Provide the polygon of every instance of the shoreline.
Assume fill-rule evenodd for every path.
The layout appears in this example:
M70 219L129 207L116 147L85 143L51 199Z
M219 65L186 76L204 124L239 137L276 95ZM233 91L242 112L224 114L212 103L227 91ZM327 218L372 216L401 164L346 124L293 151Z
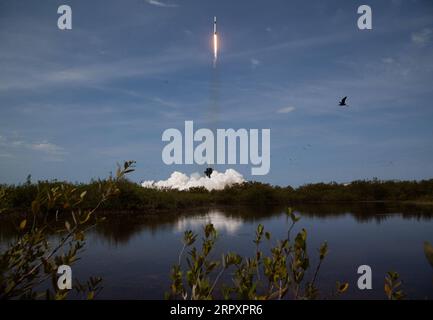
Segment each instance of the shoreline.
M253 208L257 210L271 211L277 209L283 210L290 207L296 210L300 206L342 206L346 205L351 206L374 205L391 205L404 206L427 207L433 206L433 201L406 200L402 201L384 200L360 201L343 201L298 201L287 203L269 203L257 205L258 204L244 204L240 203L226 204L211 203L207 205L200 204L191 206L187 208L183 207L173 208L160 208L138 209L124 209L108 208L99 210L96 215L109 217L116 216L135 216L158 217L172 215L187 215L197 213L201 213L206 210L233 210L249 209ZM9 217L24 217L30 209L12 208L0 214L0 221Z

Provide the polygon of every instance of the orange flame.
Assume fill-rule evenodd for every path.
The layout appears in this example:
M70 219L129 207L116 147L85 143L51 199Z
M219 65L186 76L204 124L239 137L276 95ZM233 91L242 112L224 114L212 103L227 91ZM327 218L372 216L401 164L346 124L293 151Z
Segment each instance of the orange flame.
M214 34L213 42L214 46L214 64L216 63L218 55L218 38L217 34Z

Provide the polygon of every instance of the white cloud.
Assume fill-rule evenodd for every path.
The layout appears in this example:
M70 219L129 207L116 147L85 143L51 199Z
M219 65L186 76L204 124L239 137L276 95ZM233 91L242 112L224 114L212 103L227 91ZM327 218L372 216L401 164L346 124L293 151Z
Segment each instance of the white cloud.
M392 58L390 57L386 57L382 59L382 62L386 64L391 64L395 62L396 61Z
M278 110L277 109L277 113L281 113L281 114L293 112L295 109L295 107L289 106L287 107L282 108Z
M49 142L45 140L38 142L29 142L27 141L7 138L3 136L0 136L0 145L4 150L0 153L0 157L4 158L9 157L7 158L15 157L17 152L19 153L26 150L30 150L35 151L41 154L45 155L47 160L59 161L63 161L63 156L67 154L64 148L57 145Z
M187 67L207 60L207 56L194 50L184 50L179 49L180 53L174 48L170 48L158 56L143 56L113 61L90 62L67 67L55 66L48 66L43 68L39 65L32 65L30 56L26 59L25 63L17 64L11 69L0 74L0 91L17 90L32 90L47 87L59 86L88 85L94 86L108 83L114 80L139 77L146 78L157 75L168 74Z
M14 156L12 154L8 153L0 153L0 158L14 158Z
M156 0L146 0L146 2L152 5L160 7L175 7L179 6L177 4L167 3Z
M157 97L156 97L152 100L159 104L163 106L169 107L171 108L175 108L179 105L177 103L170 101Z
M28 145L30 149L37 151L39 151L52 155L64 155L65 153L64 149L61 147L51 143L44 141L45 142L37 143L33 143Z
M333 33L329 35L323 36L318 36L307 38L302 38L295 40L286 41L269 45L270 46L258 46L254 48L243 51L234 52L229 54L225 54L225 59L230 58L237 58L254 55L272 52L287 50L292 50L308 48L319 47L324 45L328 46L333 43L337 43L347 41L350 37L349 33L340 33L339 34Z
M235 184L241 184L245 181L242 175L233 169L227 169L223 174L214 170L209 178L196 173L189 176L183 173L175 171L171 175L167 180L155 181L151 180L142 182L142 186L146 188L165 189L169 189L188 190L191 188L202 187L210 191L213 190L222 190L227 186L231 186Z
M15 140L17 141L13 141L12 140L11 145L15 147L25 146L26 144L25 142L20 140Z
M252 69L254 69L258 67L261 63L258 59L253 58L251 59L250 60L250 61Z
M428 28L426 28L422 30L414 33L412 33L411 38L413 43L417 44L415 45L423 46L429 42L433 34L433 30Z

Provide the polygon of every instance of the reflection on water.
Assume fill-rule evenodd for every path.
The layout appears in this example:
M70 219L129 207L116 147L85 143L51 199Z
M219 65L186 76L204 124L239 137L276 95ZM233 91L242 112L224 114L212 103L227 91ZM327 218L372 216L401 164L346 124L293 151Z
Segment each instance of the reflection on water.
M99 226L95 231L105 240L112 244L126 244L136 233L147 232L150 234L173 230L182 232L188 229L198 230L205 224L210 222L214 224L219 231L226 231L233 234L238 230L243 223L280 215L284 209L283 207L274 207L272 206L268 208L252 207L231 207L205 208L186 210L179 212L163 212L154 214L130 213L106 213L107 221Z
M248 257L254 252L253 239L256 226L260 223L273 234L273 239L281 239L285 237L290 223L282 207L221 207L196 209L180 212L167 212L155 214L131 213L103 213L108 219L89 234L86 249L80 262L74 266L74 277L85 278L92 275L101 275L104 280L104 289L101 298L152 299L160 299L168 287L170 266L175 263L180 248L183 231L190 229L199 232L204 224L213 223L221 235L214 256L219 256L221 252L234 251ZM346 297L367 299L383 298L383 278L386 272L391 270L398 271L404 281L408 295L414 298L433 298L433 271L424 258L422 247L424 240L433 243L433 206L424 206L378 203L331 205L329 204L297 205L293 208L302 217L298 227L307 229L309 236L309 249L313 264L315 262L317 249L324 240L328 241L330 252L324 264L319 280L323 292L331 292L336 280L349 281L351 286ZM356 289L357 267L362 264L369 264L373 270L373 290L369 292L362 292ZM4 247L16 235L13 221L1 220L0 225L0 247Z
M134 234L144 232L154 233L164 230L171 230L184 231L188 229L198 230L203 225L210 222L214 224L217 229L235 233L243 223L279 216L285 211L285 207L280 206L262 207L242 207L235 207L205 208L179 212L164 212L156 214L126 213L121 214L113 213L105 213L108 221L97 229L97 233L106 240L113 244L120 243L127 243ZM359 223L380 223L390 218L399 218L405 220L430 221L433 217L433 206L404 204L382 203L363 203L359 204L306 204L293 206L296 213L306 218L317 218L328 219L349 216ZM0 229L0 238L4 231Z
M359 204L328 204L300 205L296 206L296 210L305 216L329 218L342 216L343 215L351 215L356 221L360 223L373 221L379 223L387 219L392 216L398 216L404 219L410 219L430 221L433 217L433 206L427 205L401 204L395 203L363 203Z
M220 231L225 231L229 234L233 234L240 229L243 222L241 218L239 217L228 216L224 215L224 212L217 209L210 209L206 214L197 218L193 220L187 217L183 217L177 220L175 227L177 231L183 231L197 228L207 224L213 224L216 229Z

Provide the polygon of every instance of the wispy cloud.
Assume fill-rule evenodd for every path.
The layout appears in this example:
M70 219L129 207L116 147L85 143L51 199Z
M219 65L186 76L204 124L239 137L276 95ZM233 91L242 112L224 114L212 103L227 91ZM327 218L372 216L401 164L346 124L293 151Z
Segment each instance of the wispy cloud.
M191 50L180 50L183 54L175 54L169 50L157 57L137 57L114 61L80 64L67 68L57 67L45 68L31 67L27 64L15 65L14 70L10 72L6 71L0 77L0 91L25 89L25 90L65 85L96 85L116 80L137 77L145 78L163 74L168 74L189 66L197 64L206 59L204 55Z
M0 158L14 158L14 156L12 154L8 153L0 153Z
M0 157L6 158L10 158L14 157L16 152L22 152L28 150L35 151L46 156L48 156L47 160L62 161L64 156L67 154L66 150L62 147L50 142L46 140L35 142L30 142L15 138L11 139L7 138L3 136L0 136L0 146L8 151L0 153Z
M151 5L157 6L160 7L178 7L178 5L176 4L170 3L166 3L161 1L155 0L147 0L145 1Z
M422 30L417 32L412 33L411 38L413 43L417 44L415 45L423 46L427 44L431 39L433 34L433 30L428 28L426 28Z
M184 29L183 31L185 34L185 35L189 36L193 36L194 34L192 30L188 29Z
M57 156L66 154L65 150L63 148L52 143L46 142L48 141L44 141L39 143L34 143L28 144L28 147L33 150L43 152L50 155L57 155Z
M277 113L284 114L292 112L295 110L295 107L289 106L287 107L282 108L278 110L277 109Z
M250 60L250 61L252 69L256 69L261 63L258 59L253 58L251 59Z
M170 101L164 99L159 97L156 97L152 100L159 104L163 106L169 107L171 108L175 108L179 105L177 103Z
M395 59L391 57L386 57L382 59L382 62L386 64L391 64L395 62Z
M229 58L236 58L260 54L270 53L274 52L301 49L317 47L328 46L335 43L347 41L350 37L350 33L346 32L342 32L338 33L334 33L329 35L323 35L310 37L306 37L288 41L284 41L266 46L266 45L257 46L257 47L244 50L225 55L226 59Z

